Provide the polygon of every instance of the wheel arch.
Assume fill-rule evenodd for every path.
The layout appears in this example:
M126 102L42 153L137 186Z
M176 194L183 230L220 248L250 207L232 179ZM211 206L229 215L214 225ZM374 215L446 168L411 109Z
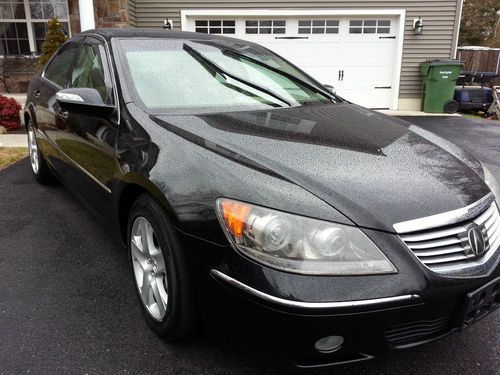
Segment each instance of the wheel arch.
M177 223L177 217L170 203L160 189L149 180L138 174L130 174L120 184L119 194L116 199L116 211L118 219L118 225L119 233L124 243L126 243L127 233L128 217L133 204L140 195L147 194L149 195L154 199L164 208L166 213L173 223Z
M34 109L33 104L30 103L25 110L23 114L24 125L26 129L30 120L31 120L34 126L37 127L36 118Z

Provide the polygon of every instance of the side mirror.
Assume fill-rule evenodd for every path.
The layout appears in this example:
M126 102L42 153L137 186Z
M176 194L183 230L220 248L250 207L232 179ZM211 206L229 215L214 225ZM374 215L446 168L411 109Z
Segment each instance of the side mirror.
M323 84L324 87L334 94L336 94L336 92L335 88L331 85L327 84Z
M108 119L113 113L115 108L114 106L105 104L97 90L92 88L69 88L58 91L56 95L56 100L62 110L70 112L104 118Z

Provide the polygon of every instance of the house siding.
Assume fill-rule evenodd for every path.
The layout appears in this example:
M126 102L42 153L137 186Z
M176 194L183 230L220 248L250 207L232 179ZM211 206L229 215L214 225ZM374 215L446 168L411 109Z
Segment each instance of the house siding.
M461 4L461 0L404 0L324 1L287 1L283 0L267 1L256 0L250 3L246 0L185 0L181 1L161 0L128 0L134 3L135 19L135 25L139 27L157 27L161 26L165 18L171 19L175 28L181 28L181 10L196 9L254 9L258 8L271 9L406 9L406 17L399 98L419 98L421 89L421 79L419 71L419 63L429 59L453 58L455 53ZM424 27L424 34L416 36L413 32L413 18L423 17Z
M128 0L127 2L129 21L129 25L132 26L137 26L136 17L136 4L135 6L136 1L134 0Z

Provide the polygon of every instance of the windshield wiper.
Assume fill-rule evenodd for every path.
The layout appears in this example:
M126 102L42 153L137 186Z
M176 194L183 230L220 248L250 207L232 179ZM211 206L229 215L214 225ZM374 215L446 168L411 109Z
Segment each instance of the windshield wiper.
M284 76L289 79L301 85L305 86L311 90L320 93L337 102L339 101L337 97L331 93L315 85L296 77L294 75L277 68L276 68L256 59L241 53L234 50L223 47L222 49L222 53L230 57L238 57L246 60L263 67L280 75Z
M183 49L192 56L198 61L208 66L210 69L219 74L226 80L226 76L231 78L253 88L257 90L265 93L273 97L290 106L293 106L289 101L278 94L269 89L260 86L256 84L227 71L211 60L203 55L192 47L187 44L188 43L183 43Z

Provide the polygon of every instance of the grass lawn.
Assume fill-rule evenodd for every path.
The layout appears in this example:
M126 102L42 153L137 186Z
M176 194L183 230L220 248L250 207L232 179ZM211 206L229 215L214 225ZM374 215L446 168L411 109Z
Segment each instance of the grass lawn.
M467 112L465 113L461 113L459 114L466 118L484 119L485 119L484 115L476 113L471 112Z
M0 147L0 170L4 169L15 162L28 156L28 149L25 147L16 147L12 148L4 147Z

